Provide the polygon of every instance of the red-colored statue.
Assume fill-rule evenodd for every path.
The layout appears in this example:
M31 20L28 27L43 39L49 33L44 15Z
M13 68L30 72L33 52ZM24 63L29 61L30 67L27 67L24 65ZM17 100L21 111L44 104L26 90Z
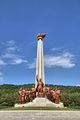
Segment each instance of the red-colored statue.
M19 91L19 102L22 104L26 102L26 90L24 88L20 88Z
M56 89L55 92L55 103L57 103L57 105L60 101L61 94L61 90L60 89Z
M38 93L38 97L40 93L41 95L43 93L43 89L44 85L42 81L42 79L39 79L37 82L37 88L36 89Z
M33 98L37 97L36 96L36 89L34 85L32 85L31 93L32 93Z
M36 96L36 90L34 85L33 85L29 93L29 98L31 103L32 101Z
M53 102L58 104L60 101L61 91L58 89L54 89L56 90L51 90L50 93L52 97L52 100Z
M37 80L37 85L36 89L34 85L32 85L32 88L26 88L28 89L23 88L20 88L19 91L19 103L23 104L27 102L32 102L33 100L36 96L39 97L46 97L53 102L57 104L61 103L60 102L61 94L61 90L56 88L56 89L51 88L48 86L44 86L42 79L38 79L38 75L36 78Z

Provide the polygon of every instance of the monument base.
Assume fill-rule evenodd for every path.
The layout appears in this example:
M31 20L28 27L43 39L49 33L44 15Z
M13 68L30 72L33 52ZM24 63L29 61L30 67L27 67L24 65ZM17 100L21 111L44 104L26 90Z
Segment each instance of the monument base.
M43 98L39 97L38 97L36 98L31 102L23 104L15 104L14 108L15 107L30 107L28 106L35 107L56 107L63 108L64 107L63 103L60 102L59 104L56 104L50 101L46 98L41 97Z

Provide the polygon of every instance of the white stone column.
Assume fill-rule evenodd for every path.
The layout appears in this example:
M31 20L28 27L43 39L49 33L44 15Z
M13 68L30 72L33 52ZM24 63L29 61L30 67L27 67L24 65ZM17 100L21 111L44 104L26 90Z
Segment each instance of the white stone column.
M39 45L38 50L39 48L38 52L39 56L38 57L39 62L38 67L38 79L41 79L42 77L42 58L43 60L42 55L42 40L40 38L38 41L39 44L37 45Z
M38 79L42 79L42 80L45 86L44 73L44 62L43 49L43 40L42 40L45 36L45 34L38 34L37 37L38 39L37 52L36 67L36 77L38 74ZM37 85L37 81L35 79L35 88Z

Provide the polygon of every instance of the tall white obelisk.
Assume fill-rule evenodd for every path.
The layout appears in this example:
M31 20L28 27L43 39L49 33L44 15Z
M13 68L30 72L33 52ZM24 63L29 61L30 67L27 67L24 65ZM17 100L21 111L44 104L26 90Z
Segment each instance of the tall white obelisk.
M43 38L47 35L45 34L38 34L37 36L38 42L37 49L37 53L36 66L36 76L38 76L38 79L42 79L42 80L45 86L44 73L44 62L43 49ZM37 80L35 80L35 88L37 85Z

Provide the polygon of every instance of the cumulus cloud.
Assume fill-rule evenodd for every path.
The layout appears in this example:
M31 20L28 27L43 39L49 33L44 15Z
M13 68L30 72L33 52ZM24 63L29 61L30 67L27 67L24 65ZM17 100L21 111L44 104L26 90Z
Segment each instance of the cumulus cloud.
M13 60L12 60L11 64L15 65L24 63L28 63L26 62L28 61L21 58L17 58Z
M49 54L44 56L44 62L45 66L50 68L55 67L70 68L74 67L75 65L74 60L75 56L72 54L68 52L61 47L62 48L52 48L52 52L53 50L54 52L53 54ZM25 63L29 69L31 69L35 68L36 64L36 59L33 59L33 62L29 63L25 58L25 57L20 55L18 50L19 48L17 46L15 41L13 40L7 41L7 46L5 50L4 55L3 53L0 57L0 65L17 65ZM55 53L57 54L54 54Z
M71 68L75 66L74 60L73 62L74 56L72 54L68 53L63 53L65 54L55 56L53 55L46 55L44 61L45 59L45 66L48 67L54 67L54 66L58 67L67 68Z
M45 55L44 58L44 62L45 66L49 68L56 67L69 68L71 68L75 66L74 59L74 55L73 55L68 52L64 52L66 53L63 53L59 55ZM35 68L35 66L36 60L32 60L34 61L30 64L29 62L28 67L30 69Z
M13 40L9 40L11 41L7 41L6 45L7 43L6 47L7 46L5 49L4 55L3 53L1 56L0 65L15 65L20 64L27 63L27 62L26 58L25 60L23 55L22 57L18 52L19 48L17 46L15 41ZM5 62L4 63L4 61L5 61Z

